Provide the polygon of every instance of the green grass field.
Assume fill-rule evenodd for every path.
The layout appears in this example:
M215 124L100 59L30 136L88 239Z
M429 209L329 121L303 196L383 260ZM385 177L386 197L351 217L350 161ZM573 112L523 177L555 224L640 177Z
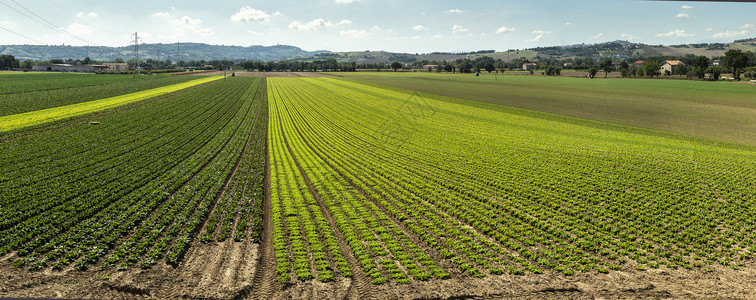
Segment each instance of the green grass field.
M756 145L756 87L730 82L709 82L678 80L640 79L595 79L535 76L484 76L476 77L471 74L400 73L384 72L367 74L357 73L333 73L348 79L444 96L533 110L598 121L639 127L722 141L752 145Z

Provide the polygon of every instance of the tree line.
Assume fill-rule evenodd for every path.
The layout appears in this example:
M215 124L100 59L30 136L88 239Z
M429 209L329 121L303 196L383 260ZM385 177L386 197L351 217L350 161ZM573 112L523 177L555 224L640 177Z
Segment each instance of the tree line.
M597 59L580 57L564 59L542 58L532 61L524 57L517 58L506 61L488 56L481 56L447 61L425 60L409 62L386 62L362 63L340 61L335 58L319 59L308 61L289 60L277 61L221 60L194 60L173 62L169 59L163 60L139 60L140 67L148 69L203 68L243 70L267 72L282 71L314 72L319 71L348 72L360 70L390 70L397 71L404 68L433 72L464 73L520 70L525 63L538 62L535 71L548 75L560 75L563 69L581 70L593 75L603 71L605 76L617 70L624 77L655 77L665 75L681 75L689 78L718 80L722 74L732 74L734 79L739 80L741 74L748 78L756 79L756 56L753 52L730 48L722 57L708 57L689 54L682 56L657 56ZM28 60L21 62L12 55L0 55L0 69L31 69L33 65L62 63L75 64L99 64L104 62L89 59L55 59L47 61L34 61ZM661 74L660 67L666 60L678 60L684 63L668 74ZM128 63L136 66L137 60L116 58L114 62ZM712 64L713 60L721 60L721 65L717 66ZM642 65L635 64L639 59L644 61ZM491 51L480 51L487 54Z

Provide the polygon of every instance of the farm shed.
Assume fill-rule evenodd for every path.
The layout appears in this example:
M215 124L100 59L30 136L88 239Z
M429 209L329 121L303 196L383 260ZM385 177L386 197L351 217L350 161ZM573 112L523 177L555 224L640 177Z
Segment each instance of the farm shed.
M668 60L663 63L660 68L660 72L661 74L665 74L668 70L670 74L675 74L679 73L678 70L680 67L685 65L683 62L675 60Z
M101 71L108 68L103 65L82 65L60 64L44 64L42 65L36 65L32 67L32 71L40 71L63 72L94 72Z
M522 69L527 71L534 70L536 69L537 65L536 63L524 63Z
M129 69L129 67L127 63L103 63L102 65L107 67L108 68L104 70L107 71L116 71L114 72L128 71Z

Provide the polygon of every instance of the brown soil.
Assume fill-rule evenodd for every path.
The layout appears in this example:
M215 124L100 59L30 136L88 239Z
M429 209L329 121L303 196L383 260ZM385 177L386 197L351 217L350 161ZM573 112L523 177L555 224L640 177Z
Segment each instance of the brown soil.
M160 263L150 270L135 269L123 272L113 270L80 272L72 270L61 272L30 272L24 269L14 269L4 258L0 264L0 297L135 299L304 299L361 298L359 294L348 293L350 282L344 279L325 284L314 280L307 282L283 286L274 282L260 285L257 280L252 280L257 259L258 245L229 242L217 244L197 245L190 250L187 260L176 268ZM567 277L556 274L547 274L520 276L508 275L490 276L480 279L466 277L413 283L404 285L388 284L371 286L371 299L433 299L550 298L591 299L598 298L621 299L632 298L673 299L730 299L734 298L751 299L756 297L756 268L752 266L736 271L729 268L714 266L712 272L660 269L627 272L615 271L606 274L586 273Z
M237 71L226 71L225 74L230 77L232 73L235 73L235 76L244 77L335 77L335 76L327 74L316 72L259 72ZM182 74L182 75L221 76L225 75L223 71L212 71L208 72L204 72L200 73L192 72L186 72Z

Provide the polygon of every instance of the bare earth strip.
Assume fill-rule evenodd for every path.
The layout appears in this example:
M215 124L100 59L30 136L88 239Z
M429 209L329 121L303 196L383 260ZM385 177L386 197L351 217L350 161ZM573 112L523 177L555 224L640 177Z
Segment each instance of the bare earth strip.
M182 83L181 83L124 95L59 107L0 117L0 133L37 125L90 113L99 111L143 100L212 81L220 79L220 77L206 77Z

